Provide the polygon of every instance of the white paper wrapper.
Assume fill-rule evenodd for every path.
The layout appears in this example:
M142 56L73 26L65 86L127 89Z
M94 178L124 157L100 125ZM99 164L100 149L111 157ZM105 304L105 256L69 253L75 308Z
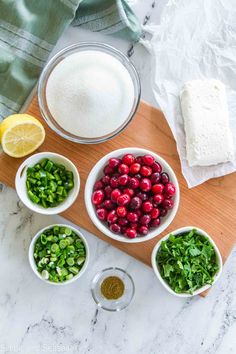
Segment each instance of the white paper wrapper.
M155 28L155 32L151 42L151 50L153 54L153 89L157 102L164 113L175 138L181 162L183 174L190 188L211 178L221 176L236 171L236 0L173 0L168 2L163 12L161 24ZM234 140L235 158L232 162L206 167L189 167L186 159L185 134L179 98L180 89L187 80L213 78L221 80L226 86L229 110L230 124Z

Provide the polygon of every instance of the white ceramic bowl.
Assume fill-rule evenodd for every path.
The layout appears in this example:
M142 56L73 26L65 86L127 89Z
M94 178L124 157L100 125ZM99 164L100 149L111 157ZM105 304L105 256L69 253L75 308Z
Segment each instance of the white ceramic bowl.
M90 256L88 244L85 238L81 232L77 229L69 225L65 224L55 224L47 226L46 227L37 232L37 233L33 238L30 245L28 253L29 262L32 269L36 276L43 281L48 284L56 286L63 286L71 283L77 280L85 271L88 265ZM33 255L34 254L34 250L35 244L37 240L44 231L53 227L55 226L63 227L67 227L69 228L77 234L83 242L85 246L86 252L86 258L83 266L78 274L76 275L71 279L64 282L59 283L55 283L48 280L44 279L38 271L36 265Z
M156 255L161 245L161 242L168 239L170 235L170 233L159 240L159 241L154 248L152 252L151 260L153 269L157 277L166 290L172 294L178 297L191 297L199 294L210 288L219 278L221 274L223 265L222 264L222 258L220 252L218 248L213 240L206 232L199 228L194 226L187 226L178 229L172 232L171 233L171 234L176 235L187 232L192 231L190 230L195 229L201 234L209 240L213 247L214 248L219 266L219 270L216 274L214 278L213 284L210 285L208 284L200 288L193 292L193 294L183 293L177 294L179 293L174 292L166 281L161 276L159 268L156 263Z
M100 160L97 163L93 168L88 176L85 188L85 202L88 213L92 221L97 228L104 234L111 238L122 242L131 243L135 243L147 241L162 233L170 224L173 220L175 216L178 209L179 203L180 194L178 182L176 176L174 172L168 163L162 158L158 155L151 151L141 148L129 147L131 148L125 148L113 151L106 155ZM122 235L116 234L110 231L106 224L99 220L96 214L96 212L91 200L94 185L96 181L102 177L103 173L103 167L107 164L109 159L113 157L121 157L127 153L131 153L135 156L150 154L162 165L164 171L168 173L170 178L171 182L173 182L176 188L176 194L173 199L175 204L173 208L168 212L167 216L162 218L162 221L159 227L151 230L146 236L141 237L137 237L133 239L129 239Z
M77 197L79 192L80 186L80 177L78 171L76 167L70 160L63 156L55 153L49 152L41 152L43 153L38 153L31 156L24 161L19 168L16 175L15 182L16 191L19 197L24 204L30 209L35 212L46 215L53 215L61 213L67 209L73 204ZM66 169L72 171L74 176L74 187L69 193L66 199L62 203L55 207L48 208L46 209L39 205L32 202L29 198L27 194L26 181L27 173L27 168L35 165L44 158L47 158L51 160L56 163L64 165Z

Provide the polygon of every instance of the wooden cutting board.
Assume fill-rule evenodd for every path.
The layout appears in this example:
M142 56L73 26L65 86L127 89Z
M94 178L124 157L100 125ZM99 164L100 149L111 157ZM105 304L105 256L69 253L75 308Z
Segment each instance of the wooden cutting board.
M134 119L124 132L109 142L96 145L82 145L67 141L61 138L48 128L41 116L36 97L26 112L41 120L46 130L46 139L44 144L40 147L39 151L50 151L59 153L69 158L78 168L81 178L81 189L78 198L72 207L61 215L62 216L94 234L100 238L148 265L151 265L151 252L160 237L179 227L191 225L202 228L212 236L218 246L225 261L236 242L236 173L221 178L213 179L193 189L189 189L181 173L180 163L174 139L167 123L162 113L158 110L142 102ZM128 146L147 148L162 156L173 168L179 181L181 197L179 210L173 222L164 233L149 241L143 243L133 244L122 243L111 239L104 235L93 225L88 216L85 208L83 196L85 183L88 173L97 161L110 151ZM15 159L0 153L0 181L14 188L14 180L16 172L23 159Z

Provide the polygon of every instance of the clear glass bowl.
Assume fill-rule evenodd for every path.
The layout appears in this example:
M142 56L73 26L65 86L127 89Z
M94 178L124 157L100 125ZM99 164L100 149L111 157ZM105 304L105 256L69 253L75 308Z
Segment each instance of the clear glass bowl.
M93 279L91 284L91 288L92 296L97 305L105 310L110 311L120 311L126 308L130 303L133 298L135 292L135 288L133 280L131 276L124 270L120 268L115 267L111 267L103 270L95 275ZM122 296L116 300L109 300L104 297L101 292L101 285L104 279L110 276L115 276L119 278L123 281L124 285L124 292Z
M90 144L100 143L109 140L124 130L126 126L130 123L137 109L140 100L141 90L140 80L137 72L134 66L126 56L118 50L106 44L93 42L89 43L85 42L80 42L80 43L67 47L62 50L58 53L48 62L43 70L39 80L38 89L38 100L41 113L43 117L51 129L64 138L77 143ZM103 52L111 55L120 61L128 71L132 80L134 88L134 101L130 113L122 125L112 132L106 135L93 138L88 138L75 135L68 132L60 126L51 114L47 105L46 94L46 90L47 82L51 73L57 64L70 55L78 52L92 50Z

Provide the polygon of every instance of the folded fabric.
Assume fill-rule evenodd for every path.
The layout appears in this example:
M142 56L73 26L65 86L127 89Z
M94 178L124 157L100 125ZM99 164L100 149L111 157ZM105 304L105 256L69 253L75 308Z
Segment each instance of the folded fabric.
M137 19L128 4L125 0L29 0L9 0L0 2L0 121L10 114L18 112L29 94L36 83L42 69L51 51L64 30L73 20L73 26L82 26L93 31L97 31L109 34L117 33L136 40L140 37L141 29Z

